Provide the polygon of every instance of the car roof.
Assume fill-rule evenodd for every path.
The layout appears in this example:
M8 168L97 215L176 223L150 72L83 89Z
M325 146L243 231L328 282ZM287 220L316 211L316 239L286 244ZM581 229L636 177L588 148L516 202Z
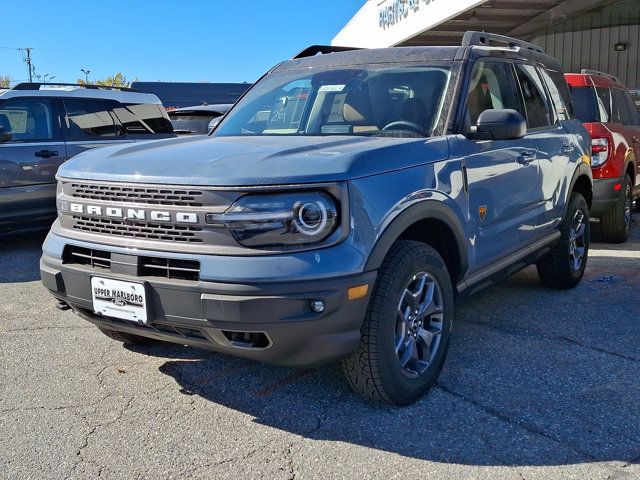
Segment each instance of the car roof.
M627 87L614 77L606 74L596 73L568 73L564 75L567 83L573 87L591 87L591 86L607 88L613 86L627 90Z
M0 93L0 99L16 98L23 97L44 97L49 98L53 97L72 98L101 99L114 100L122 103L137 104L162 104L156 95L125 90L95 89L85 88L81 86L52 86L38 89L27 89L25 88L8 90Z
M550 69L562 72L561 64L554 58L539 50L517 46L508 47L496 46L474 46L433 46L393 47L377 49L357 49L292 59L282 63L273 68L271 72L300 70L312 68L322 68L358 66L380 64L436 64L440 62L447 62L468 60L472 61L484 57L494 57L518 60L526 60L541 64Z

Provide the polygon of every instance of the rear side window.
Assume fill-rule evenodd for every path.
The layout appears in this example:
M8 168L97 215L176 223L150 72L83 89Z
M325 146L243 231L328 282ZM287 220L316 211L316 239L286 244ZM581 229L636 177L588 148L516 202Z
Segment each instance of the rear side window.
M562 83L557 84L555 80L551 77L551 73L543 68L539 68L539 72L543 79L546 85L554 105L557 116L557 120L569 120L571 116L571 108L570 110L571 101L570 94L567 101L568 88L563 76L558 74L562 79Z
M604 123L612 121L611 96L609 88L600 87L596 87L597 101L597 105L599 113L600 121Z
M165 110L161 105L153 104L118 104L113 111L116 117L126 132L132 134L152 134L173 133L173 128L171 122Z
M21 98L8 100L0 106L0 124L6 133L11 133L13 141L21 142L46 141L53 139L53 130L52 109L50 100Z
M544 127L551 125L551 115L542 81L535 68L531 65L517 64L515 65L517 77L524 103L527 116L528 126L530 129Z
M638 113L636 109L632 107L633 103L631 99L627 100L628 93L626 91L619 88L611 88L612 110L612 122L620 123L626 126L634 126L638 124Z
M572 87L570 91L572 96L575 117L584 123L600 122L598 103L598 99L594 88L590 87Z
M121 132L114 119L110 111L108 103L103 100L95 99L65 99L64 102L67 114L67 125L70 130L73 137L86 136L102 138L102 137L111 138L120 136Z
M630 114L631 120L631 126L640 126L640 113L634 100L630 93L630 92L625 91L624 94Z

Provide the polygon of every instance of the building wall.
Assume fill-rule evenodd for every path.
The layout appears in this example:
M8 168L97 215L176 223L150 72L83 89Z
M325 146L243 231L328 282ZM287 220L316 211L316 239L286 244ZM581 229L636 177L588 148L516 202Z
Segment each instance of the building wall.
M542 32L532 41L544 48L551 55L560 60L566 72L579 72L582 67L609 73L618 77L630 88L640 89L640 2L636 0L623 1L591 14L582 15ZM615 43L627 43L626 51L614 51Z

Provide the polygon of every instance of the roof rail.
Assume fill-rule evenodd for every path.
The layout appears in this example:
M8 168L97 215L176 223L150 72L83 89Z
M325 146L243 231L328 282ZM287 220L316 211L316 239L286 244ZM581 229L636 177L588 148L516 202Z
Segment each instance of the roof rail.
M528 49L544 55L545 51L543 48L528 42L523 41L515 38L501 35L474 31L467 31L464 35L462 42L462 46L490 46L490 42L508 45L509 48L514 48L518 47Z
M77 87L95 90L114 90L138 92L137 90L126 87L84 84L66 83L50 82L46 83L32 82L21 82L12 87L12 90L40 90L43 86L66 87Z
M341 52L355 50L360 50L360 48L354 47L331 46L323 45L313 45L303 50L293 57L293 59L297 59L314 56L318 54L325 54Z
M621 83L620 79L614 75L603 72L597 70L589 69L581 69L581 74L586 75L594 75L606 77L615 81L619 83Z

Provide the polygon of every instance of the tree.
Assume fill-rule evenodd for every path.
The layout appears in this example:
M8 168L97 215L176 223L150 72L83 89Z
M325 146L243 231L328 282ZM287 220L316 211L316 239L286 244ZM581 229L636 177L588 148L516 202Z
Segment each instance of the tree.
M5 75L0 75L0 88L10 88L11 80L9 76Z
M99 80L91 80L87 83L94 85L110 86L121 87L130 87L131 81L128 81L124 74L119 72L114 75L106 77L105 79ZM85 80L79 78L77 81L78 84L86 84ZM135 77L132 81L135 81Z

